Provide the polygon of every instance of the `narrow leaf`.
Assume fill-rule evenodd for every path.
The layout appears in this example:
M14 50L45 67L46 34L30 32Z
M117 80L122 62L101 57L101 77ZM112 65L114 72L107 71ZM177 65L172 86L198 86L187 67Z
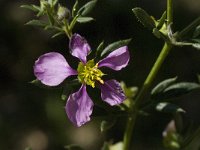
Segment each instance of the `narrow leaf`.
M52 25L53 26L55 21L50 11L47 9L47 14L49 21L50 25Z
M174 113L181 112L185 112L183 109L176 105L171 103L163 102L162 103L158 103L156 106L156 110L161 112L168 113Z
M196 39L190 39L196 43L200 43L200 39L194 38Z
M166 10L162 15L158 22L159 22L157 26L157 29L161 29L166 20L167 15L166 12Z
M182 114L178 113L177 112L174 116L175 125L176 127L177 133L181 133L183 129L183 121Z
M200 43L194 43L193 45L192 43L192 47L196 48L196 49L200 50Z
M175 82L176 82L177 78L176 76L175 78L173 78L167 79L161 82L157 85L156 84L156 88L155 86L151 92L152 97L156 95L157 95L162 92L169 86Z
M104 48L104 41L102 41L98 46L95 52L95 60L94 58L95 62L99 62L100 58L101 60L101 55L102 51Z
M102 41L98 46L96 50L96 55L100 55L101 51L102 52L104 45L104 41Z
M58 36L64 34L64 32L59 32L55 34L51 37L54 38Z
M132 10L135 15L137 18L144 26L145 27L149 28L151 30L156 27L155 23L151 16L144 10L142 8L136 7L137 8L133 8Z
M153 32L152 32L156 37L160 39L162 37L161 33L157 28L153 28Z
M112 43L109 45L103 50L102 49L101 57L102 57L111 52L123 46L129 45L127 44L132 40L130 39L125 39L127 40L122 40Z
M73 5L72 12L72 17L75 17L76 15L78 4L78 0L76 0L75 4Z
M87 3L78 10L77 14L81 14L79 15L85 16L93 9L97 2L97 0L93 0Z
M198 38L196 37L200 36L200 25L196 27L194 33L193 34L193 38Z
M77 22L81 23L85 23L90 22L94 20L92 17L78 17L77 20Z
M196 89L200 89L200 85L196 83L188 82L179 82L181 83L177 83L170 86L163 91L163 97L167 99L180 96L188 93Z
M126 97L132 99L135 97L138 92L138 87L134 86L130 87L126 87L128 86L124 83L126 82L121 81L123 82L120 82L120 84L124 92Z
M35 5L22 5L19 7L24 8L31 10L35 12L39 12L40 11L40 7L39 7Z
M50 25L46 25L48 26L45 26L44 30L54 30L58 31L63 32L63 29L60 28L55 26Z
M39 26L44 27L48 24L39 20L32 20L28 22L27 21L26 25Z

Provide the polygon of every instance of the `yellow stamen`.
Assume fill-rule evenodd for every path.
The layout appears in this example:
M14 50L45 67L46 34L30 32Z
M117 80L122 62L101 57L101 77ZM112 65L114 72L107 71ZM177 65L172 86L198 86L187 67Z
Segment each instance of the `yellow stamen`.
M104 84L104 81L100 78L104 75L106 75L99 69L98 68L98 63L96 64L95 65L94 60L91 60L89 61L85 64L84 64L81 62L80 61L77 71L78 69L78 77L81 82L91 86L94 88L95 87L95 83L96 81L102 83L100 84Z

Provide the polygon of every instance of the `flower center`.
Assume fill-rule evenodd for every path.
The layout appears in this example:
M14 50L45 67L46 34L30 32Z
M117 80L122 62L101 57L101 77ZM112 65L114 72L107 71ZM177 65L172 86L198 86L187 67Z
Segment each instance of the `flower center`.
M78 71L78 78L80 81L81 82L91 86L94 88L95 86L95 82L97 81L103 84L104 84L104 81L100 78L104 75L105 75L102 71L98 69L98 62L96 65L93 59L91 60L90 60L85 64L84 64L81 62L79 63L77 71Z

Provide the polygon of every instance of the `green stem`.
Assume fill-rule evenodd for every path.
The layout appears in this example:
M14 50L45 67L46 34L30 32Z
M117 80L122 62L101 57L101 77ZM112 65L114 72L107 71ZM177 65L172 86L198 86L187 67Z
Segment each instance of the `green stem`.
M172 47L172 45L170 44L165 43L165 44L162 49L162 50L155 63L146 79L139 93L136 98L135 103L132 108L133 116L131 116L128 118L126 130L124 136L124 150L128 150L130 149L130 145L132 133L133 129L135 125L136 120L138 113L138 109L146 93L157 75L158 72L160 68Z
M130 110L133 114L132 116L128 117L127 124L125 131L123 142L123 150L130 150L131 143L131 139L133 131L136 121L138 114L138 110L142 101L144 100L144 97L152 84L160 69L165 59L170 51L172 47L173 46L169 43L165 43L155 63L152 68L143 85L140 91L135 100L135 104L130 108ZM167 25L169 25L171 24L173 19L172 6L172 0L167 0Z
M173 21L173 0L167 0L167 25L170 25Z
M129 117L128 116L126 128L124 135L123 144L123 150L130 150L131 143L131 139L132 135L136 120L137 116L138 111L137 113L137 111L133 111L133 115Z
M64 30L66 34L69 39L71 38L72 34L71 29L70 31L69 26L67 20L64 20L64 24L63 29Z
M79 16L80 15L76 15L73 19L69 26L69 30L72 30L74 27L76 23Z

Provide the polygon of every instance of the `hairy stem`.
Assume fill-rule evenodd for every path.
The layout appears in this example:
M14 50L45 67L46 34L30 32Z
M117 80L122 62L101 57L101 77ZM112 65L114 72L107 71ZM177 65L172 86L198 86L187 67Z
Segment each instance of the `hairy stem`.
M131 143L131 139L134 128L138 114L138 110L140 105L142 102L144 97L152 84L160 69L165 59L170 51L172 47L173 46L169 43L165 43L157 59L152 68L143 85L140 91L135 100L135 104L130 108L130 110L133 114L132 116L128 117L127 124L125 131L123 145L123 150L130 150ZM172 22L173 18L172 5L173 7L172 1L173 0L167 0L167 25L170 25Z

